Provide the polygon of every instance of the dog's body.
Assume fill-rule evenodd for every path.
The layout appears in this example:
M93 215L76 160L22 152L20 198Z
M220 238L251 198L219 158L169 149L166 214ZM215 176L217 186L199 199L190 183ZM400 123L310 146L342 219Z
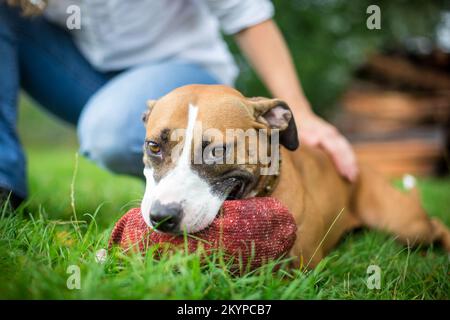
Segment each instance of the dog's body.
M439 240L446 250L450 252L450 232L438 219L430 219L421 206L418 192L415 188L408 194L393 188L384 177L370 168L361 165L359 177L355 184L350 184L341 177L336 170L330 158L321 150L302 146L299 150L292 152L284 151L280 182L272 195L285 203L294 215L298 226L297 241L292 251L294 256L303 256L303 265L315 266L337 243L345 233L359 227L366 227L386 231L395 235L402 243L412 245L423 244L427 245ZM295 198L293 194L301 195L301 199Z
M402 243L415 244L429 244L436 241L440 241L446 250L450 252L450 231L436 219L430 219L421 207L417 189L407 193L396 190L380 175L371 169L361 165L359 177L353 185L339 175L329 156L320 149L306 146L298 147L296 127L289 109L285 103L277 99L246 98L234 89L222 86L191 85L180 88L157 101L151 101L145 118L147 130L144 161L146 165L147 188L142 204L142 214L149 225L154 226L164 218L170 220L163 231L176 232L185 229L189 232L194 232L207 226L213 219L223 201L233 193L237 198L262 195L265 190L286 205L294 216L298 227L297 240L291 252L298 266L314 267L336 244L344 233L358 227L367 227L392 232ZM188 159L197 148L192 141L195 134L194 121L201 121L203 138L208 128L215 128L225 135L226 129L278 129L280 133L281 167L276 181L260 174L261 164L239 162L235 154L235 164L193 164ZM170 157L169 153L177 144L168 137L178 128L187 128L181 155L177 158ZM215 139L206 139L211 144L215 144Z

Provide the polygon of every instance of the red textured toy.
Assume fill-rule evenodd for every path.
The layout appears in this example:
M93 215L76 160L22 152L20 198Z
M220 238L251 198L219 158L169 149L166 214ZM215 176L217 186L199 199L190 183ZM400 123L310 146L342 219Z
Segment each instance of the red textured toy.
M240 257L244 267L249 263L251 269L257 268L265 262L279 258L289 252L295 242L297 229L294 219L287 209L278 200L268 197L262 197L242 200L233 200L225 201L221 211L209 227L194 234L195 237L187 237L189 253L195 251L200 241L206 250L222 248L227 256L234 257L236 264ZM179 236L156 232L147 226L141 215L140 208L134 208L125 214L116 224L112 232L109 242L109 246L117 244L126 250L134 248L144 253L150 245L163 243L175 248L185 243L182 235Z

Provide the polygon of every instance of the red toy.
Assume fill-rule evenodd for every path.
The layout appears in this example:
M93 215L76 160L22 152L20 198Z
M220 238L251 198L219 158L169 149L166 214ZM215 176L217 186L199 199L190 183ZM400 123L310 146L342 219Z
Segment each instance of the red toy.
M204 230L187 237L189 253L195 251L201 242L206 250L222 248L227 256L232 257L236 264L241 260L244 267L250 262L250 269L257 268L265 262L279 258L289 252L295 242L297 229L294 219L287 209L276 199L268 197L240 200L233 200L225 201L220 212L211 225ZM116 243L126 250L133 249L145 252L149 246L156 244L169 244L169 247L183 247L185 237L156 232L147 226L142 217L139 208L134 208L125 214L116 224L112 232L109 242L110 247Z

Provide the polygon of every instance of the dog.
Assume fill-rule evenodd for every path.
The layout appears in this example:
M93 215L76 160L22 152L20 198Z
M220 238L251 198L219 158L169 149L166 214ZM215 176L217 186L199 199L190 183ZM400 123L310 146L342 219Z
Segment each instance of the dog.
M356 228L367 227L392 233L402 243L410 245L428 245L434 242L440 242L446 251L450 251L450 231L439 219L429 217L421 206L418 191L413 189L408 193L395 189L385 178L369 167L359 163L360 172L356 182L350 183L339 174L329 156L323 150L303 145L299 148L297 128L289 106L279 99L259 98L247 98L235 89L220 85L188 85L176 89L160 99L148 101L148 108L143 117L146 128L144 156L146 187L141 206L142 215L148 225L160 232L177 233L181 232L194 233L207 227L215 217L225 199L238 199L256 196L272 196L284 203L293 215L298 228L296 241L290 253L296 267L314 268L337 244L344 234ZM280 164L274 174L263 174L263 169L267 169L267 163L246 160L255 148L246 144L244 155L233 154L230 161L218 163L217 159L223 159L228 149L236 144L236 137L224 143L217 138L217 133L226 136L228 130L262 130L272 137L262 142L264 135L257 136L258 149L270 148L278 141L274 153L279 152L279 156L271 159L272 164ZM194 155L198 150L203 151L202 161L195 163ZM179 129L184 130L183 140L173 138L180 135ZM218 151L219 156L209 151L204 153L208 149ZM172 155L175 148L179 151L177 156ZM201 143L195 143L195 137L199 137ZM211 130L215 130L215 137L211 137Z

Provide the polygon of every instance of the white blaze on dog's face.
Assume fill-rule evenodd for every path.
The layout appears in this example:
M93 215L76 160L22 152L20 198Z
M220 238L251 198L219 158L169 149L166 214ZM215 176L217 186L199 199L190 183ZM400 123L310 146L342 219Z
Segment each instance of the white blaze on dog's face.
M214 194L210 184L191 168L191 156L192 144L194 133L194 128L197 116L198 108L189 104L188 121L182 151L175 166L161 179L157 182L155 182L153 169L147 166L145 167L144 172L146 179L146 188L141 207L141 211L146 224L153 227L153 224L150 218L152 207L157 201L160 206L170 205L175 203L180 205L181 209L178 226L172 232L181 232L185 230L188 234L199 231L205 228L213 221L221 206L225 198Z
M285 103L277 99L257 98L247 98L232 88L216 85L189 85L177 89L156 101L149 102L149 108L143 119L146 125L146 136L144 150L145 176L147 180L146 190L141 205L141 212L146 223L160 231L174 233L185 232L192 233L202 230L211 224L226 199L241 199L251 195L261 176L261 169L264 165L259 162L248 161L251 154L269 147L268 143L252 145L245 143L241 153L233 148L244 140L233 135L229 137L226 131L231 130L245 132L267 128L280 130L280 144L293 151L298 145L296 128L289 109ZM181 144L173 135L184 129L184 139ZM197 163L199 151L203 162ZM211 150L220 150L219 155ZM228 162L228 154L232 161ZM227 157L226 162L220 161Z

